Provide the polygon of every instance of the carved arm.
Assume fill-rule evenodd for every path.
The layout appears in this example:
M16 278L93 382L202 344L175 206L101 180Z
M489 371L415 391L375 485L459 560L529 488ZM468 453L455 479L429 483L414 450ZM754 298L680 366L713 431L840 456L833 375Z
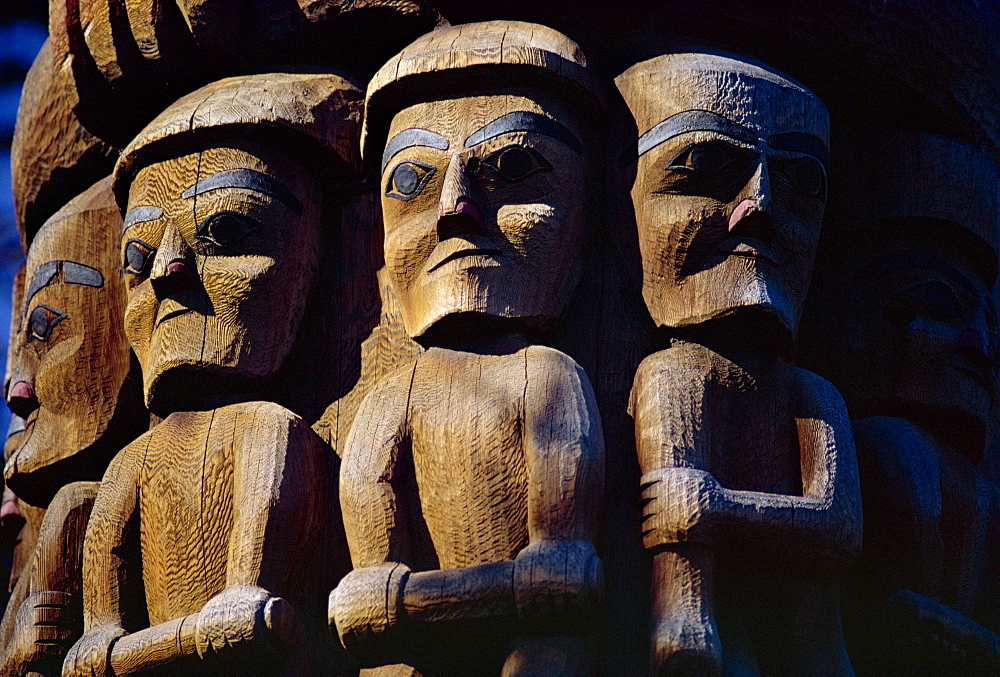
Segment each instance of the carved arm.
M801 401L797 421L802 454L803 496L732 490L722 487L710 473L696 468L682 467L659 468L646 472L642 478L646 514L644 544L649 549L669 544L689 542L712 546L735 540L811 560L840 563L854 559L860 548L862 522L857 463L850 423L843 400L833 386L815 374L793 367Z

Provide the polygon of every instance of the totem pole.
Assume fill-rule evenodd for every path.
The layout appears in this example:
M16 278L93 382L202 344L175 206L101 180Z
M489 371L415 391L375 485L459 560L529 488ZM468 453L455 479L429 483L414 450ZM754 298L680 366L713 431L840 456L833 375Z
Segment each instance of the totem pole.
M586 230L598 147L594 126L600 113L581 51L563 35L543 26L499 21L445 28L420 38L381 68L368 87L363 154L379 177L385 232L386 273L400 304L405 331L428 348L418 359L380 381L363 401L345 445L340 497L354 568L330 596L330 619L348 650L380 674L587 674L594 670L594 648L588 634L600 613L602 567L593 544L599 519L604 463L600 420L588 378L570 357L544 345L545 325L559 315L576 283L579 251Z
M27 596L19 611L13 604L7 612L16 616L14 638L6 649L4 670L46 658L51 665L34 669L49 674L58 669L63 652L83 632L80 624L82 535L98 481L114 454L148 428L148 415L142 406L137 374L132 372L129 349L122 328L125 292L115 247L122 220L107 178L68 203L41 227L30 246L25 271L25 289L21 305L16 309L18 330L14 337L14 359L7 388L8 405L24 420L24 430L6 465L6 483L18 496L49 508L40 526L37 548L29 568ZM47 635L46 622L60 626L58 638ZM50 533L50 543L42 541L43 532ZM75 526L64 523L64 519L74 520Z
M171 673L218 671L243 674L344 674L344 656L326 632L325 596L347 568L335 486L335 456L291 407L307 399L309 376L302 366L315 356L315 312L330 291L316 284L334 232L341 196L355 189L361 91L334 75L267 74L221 80L178 100L148 125L124 151L115 171L115 191L125 214L120 253L130 295L124 318L125 331L142 367L148 409L166 419L119 453L103 479L85 541L84 636L71 650L64 665L64 675L127 675L158 667ZM141 579L121 574L141 565Z
M833 200L803 329L803 362L827 377L842 391L854 422L865 516L863 551L845 589L845 611L853 658L860 671L993 673L1000 669L1000 620L995 579L998 562L1000 487L985 472L987 436L997 417L998 320L992 291L997 275L998 173L993 162L974 146L954 138L927 133L850 128L840 136L845 155L834 178L840 191Z
M642 471L644 545L653 555L652 661L657 673L735 671L748 674L808 673L847 674L851 669L842 638L836 579L831 573L851 560L860 545L861 515L851 429L842 400L830 383L787 362L807 288L826 198L828 119L825 107L811 92L771 69L745 60L707 53L666 54L632 66L615 80L639 131L633 198L643 269L643 296L652 318L664 331L661 350L644 359L635 377L631 404Z

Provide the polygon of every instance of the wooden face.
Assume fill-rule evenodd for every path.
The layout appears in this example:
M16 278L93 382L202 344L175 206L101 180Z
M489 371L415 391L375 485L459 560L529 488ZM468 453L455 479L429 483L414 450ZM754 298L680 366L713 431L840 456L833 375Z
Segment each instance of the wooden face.
M639 133L638 163L632 192L643 264L643 295L654 320L662 326L683 326L753 308L774 315L783 326L794 333L808 285L825 203L828 117L822 102L796 84L756 66L725 57L683 54L660 57L634 66L615 81L634 116Z
M838 309L831 331L842 336L834 361L840 372L832 375L850 405L862 399L871 413L895 414L902 407L917 413L959 412L985 424L992 412L996 395L996 369L999 350L997 313L987 285L961 257L933 243L889 239L868 243L852 252L853 262L844 261L843 270L852 269L850 280L836 304Z
M12 286L11 305L11 317L5 378L4 382L5 396L12 384L11 377L16 366L21 324L20 315L23 301L25 268L23 264L15 275ZM6 436L4 448L4 463L12 454L19 447L24 431L24 420L16 414L12 413Z
M397 114L390 128L381 177L386 267L400 301L405 325L410 336L419 336L444 316L457 313L479 313L537 324L559 313L573 283L573 267L583 229L587 170L583 131L563 105L543 93L525 90L419 103Z
M17 477L67 458L97 443L107 431L129 368L128 346L121 329L124 294L115 246L122 220L107 180L91 188L48 221L37 234L26 259L24 301L14 308L17 329L12 337L14 366L8 372L7 397L12 409L24 419L24 429L16 446L10 444L6 475L16 489Z
M288 354L296 336L321 253L321 203L315 181L301 165L270 149L245 142L229 147L218 147L157 163L140 171L131 187L120 252L130 296L125 315L126 334L142 366L147 406L157 414L198 405L200 397L210 402L228 389L276 374Z

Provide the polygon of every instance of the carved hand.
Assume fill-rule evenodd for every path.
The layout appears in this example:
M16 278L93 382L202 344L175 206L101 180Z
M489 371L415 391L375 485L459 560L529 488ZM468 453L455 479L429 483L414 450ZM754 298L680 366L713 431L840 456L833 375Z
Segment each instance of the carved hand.
M514 569L514 593L518 616L522 618L540 619L572 613L584 616L597 613L603 596L604 581L603 566L592 544L585 540L541 540L531 543L517 554Z
M722 487L710 473L690 468L670 467L657 469L644 474L641 479L642 485L644 546L650 549L677 543L694 543L708 547L722 545L731 539L737 539L742 543L754 542L763 548L780 549L784 554L801 553L813 561L845 562L855 556L860 542L859 522L843 515L844 511L831 495L813 497L733 490Z
M30 672L42 672L46 674L56 672L72 640L74 624L83 622L69 609L70 597L67 593L55 591L39 591L28 596L21 605L16 617L14 634L7 648L1 672L5 675L23 675Z
M643 545L648 549L670 544L691 542L706 546L715 545L719 535L719 527L726 522L729 503L725 495L725 490L709 472L692 468L680 467L668 467L651 470L641 477L643 516Z
M126 634L123 628L117 625L108 624L94 626L86 632L70 649L63 664L63 677L108 677L115 674L109 663L111 648L115 641Z
M331 629L335 629L344 647L358 655L364 655L376 648L388 631L395 627L404 615L403 606L403 591L411 571L406 565L399 563L387 563L381 565L356 569L349 573L330 594L328 612Z
M264 589L253 586L233 586L227 588L207 602L198 615L195 632L195 646L201 659L213 654L231 658L235 652L243 656L250 652L256 656L268 657L274 654L284 654L296 643L297 627L294 609L286 600L271 595Z

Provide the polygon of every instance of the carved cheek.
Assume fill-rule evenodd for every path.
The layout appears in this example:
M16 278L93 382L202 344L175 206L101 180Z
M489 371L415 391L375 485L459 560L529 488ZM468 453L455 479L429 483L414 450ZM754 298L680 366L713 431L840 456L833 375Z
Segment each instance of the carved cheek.
M40 356L35 382L35 389L39 402L40 408L52 411L71 411L80 407L76 400L80 392L95 382L95 370L94 355L85 349L84 334L76 333L63 338ZM64 327L63 331L80 331L73 327L74 318L68 317L61 324L70 326Z
M579 224L570 222L567 218L567 210L561 205L554 203L502 205L497 212L497 224L504 237L520 255L543 258L548 260L566 258L572 255L572 248L577 238ZM577 221L579 215L573 214Z
M151 284L148 279L133 289L124 312L124 324L126 336L141 364L145 364L148 353L149 344L152 333L159 304Z
M438 243L438 237L436 231L436 213L421 211L397 222L392 230L387 230L384 248L386 265L397 291L404 291L410 287L417 278L421 276L425 265Z

